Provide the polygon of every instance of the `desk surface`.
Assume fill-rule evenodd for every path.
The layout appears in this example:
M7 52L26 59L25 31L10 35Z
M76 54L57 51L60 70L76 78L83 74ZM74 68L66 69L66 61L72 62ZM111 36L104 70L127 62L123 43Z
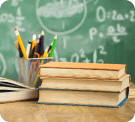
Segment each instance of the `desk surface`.
M97 107L77 106L57 105L39 105L35 104L35 101L19 102L3 104L0 104L0 113L3 119L8 122L126 122L132 119L134 115L135 111L135 85L131 84L130 88L129 97L128 101L123 105L119 108L113 108Z

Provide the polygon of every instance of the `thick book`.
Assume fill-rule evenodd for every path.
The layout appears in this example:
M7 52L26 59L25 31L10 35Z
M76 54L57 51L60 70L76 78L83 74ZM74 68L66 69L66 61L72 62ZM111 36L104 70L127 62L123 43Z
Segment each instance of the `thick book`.
M82 63L66 62L50 62L40 66L40 77L54 77L75 78L86 78L86 79L90 78L95 79L93 78L100 79L119 79L125 75L126 75L126 65L122 64L106 64L90 63Z
M130 75L126 75L124 76L118 80L112 80L104 79L106 80L98 79L86 79L70 78L61 78L45 77L40 77L41 80L42 78L41 86L38 87L41 88L55 89L59 89L76 90L82 90L99 91L105 91L120 92L126 88L129 87L130 83L131 80Z
M1 78L0 79L0 103L13 102L18 101L29 100L38 99L39 95L38 90L34 88L32 88L23 84L9 79Z
M83 91L68 90L50 89L43 89L39 88L39 99L37 103L38 104L50 104L67 105L74 105L89 106L93 106L110 107L120 107L123 103L127 101L129 93L129 87L127 87L127 88L119 93L120 92L105 92Z

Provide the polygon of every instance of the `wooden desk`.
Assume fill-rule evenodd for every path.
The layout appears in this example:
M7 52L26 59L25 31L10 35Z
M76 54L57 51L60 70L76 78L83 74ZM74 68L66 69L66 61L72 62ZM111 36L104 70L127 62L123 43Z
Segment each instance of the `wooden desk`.
M119 108L113 108L97 107L77 106L56 105L39 105L35 104L35 101L19 102L3 104L0 104L0 113L3 119L8 122L126 122L132 119L134 115L135 111L135 86L132 84L131 83L130 89L129 98L127 102Z

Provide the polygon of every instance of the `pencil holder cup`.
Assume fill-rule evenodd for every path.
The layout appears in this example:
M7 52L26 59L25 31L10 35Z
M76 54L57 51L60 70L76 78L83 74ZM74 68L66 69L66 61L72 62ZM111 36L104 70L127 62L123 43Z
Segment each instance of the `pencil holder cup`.
M19 62L19 69L18 82L25 84L31 87L38 87L38 86L40 82L40 78L38 76L40 72L39 68L39 64L40 65L44 64L52 60L53 58L54 57L50 57L48 58L27 58L29 59L23 58L18 58Z

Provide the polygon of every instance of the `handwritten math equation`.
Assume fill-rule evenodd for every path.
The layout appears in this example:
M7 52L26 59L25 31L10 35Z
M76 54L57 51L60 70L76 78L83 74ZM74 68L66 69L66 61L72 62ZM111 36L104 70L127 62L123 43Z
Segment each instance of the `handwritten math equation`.
M22 15L21 6L20 8L19 3L23 2L23 0L12 0L11 6L12 4L13 7L17 7L16 17L15 18L16 22L16 26L19 31L21 32L25 32L25 28L22 27L22 24L25 19L26 18Z
M107 56L107 53L104 48L104 46L100 45L97 50L96 48L93 53L90 55L92 55L92 59L89 59L89 56L87 56L84 49L82 48L80 49L78 53L73 53L70 58L70 60L67 60L67 58L63 57L58 58L58 55L56 50L55 49L54 56L54 57L56 61L65 62L81 62L79 61L86 63L104 63L104 60L100 58L99 60L97 56L99 54L104 57L106 54Z
M113 41L114 43L118 43L121 42L121 37L125 37L128 36L128 33L125 25L122 23L120 22L127 22L127 21L132 24L133 23L135 22L135 11L133 10L129 10L129 12L122 14L116 10L109 10L107 11L104 6L99 6L96 8L96 12L95 19L96 17L96 22L100 23L99 27L90 27L89 32L89 41L93 41L93 43L96 39L100 39L101 40L107 37ZM70 57L70 59L68 59L64 57L58 57L57 51L55 49L55 58L57 61L66 62L78 62L93 63L103 63L105 62L104 59L100 58L98 58L98 56L103 57L107 55L108 53L103 45L101 45L91 53L89 54L90 56L85 55L85 49L81 48L78 53L73 53ZM63 48L66 49L66 40L67 39L63 38ZM110 25L105 26L107 27L102 27L102 23L103 24L108 21L109 21Z
M91 41L94 41L95 37L99 36L97 37L102 38L103 38L107 36L111 37L114 42L116 43L120 42L120 39L117 38L120 36L127 36L128 34L126 31L126 29L123 25L122 27L120 23L119 23L115 26L111 26L113 25L108 26L107 30L106 28L106 33L101 32L100 33L96 27L94 27L90 28L89 32L89 36Z
M135 12L134 10L130 10L129 13L121 14L119 13L115 10L109 11L107 12L103 6L99 6L98 8L97 6L96 13L96 18L97 22L101 23L101 24L109 20L111 20L113 23L113 21L116 22L114 21L118 22L116 25L112 24L114 25L110 25L106 28L106 32L102 33L104 32L99 31L97 27L92 27L89 29L89 33L90 41L94 41L96 35L97 36L100 38L102 38L107 36L111 37L114 42L116 43L120 42L120 39L117 37L123 36L127 36L128 34L126 30L126 27L119 22L121 22L125 21L129 21L131 23L135 22Z
M19 31L24 32L25 32L25 28L23 28L22 23L23 25L23 20L24 22L25 18L22 14L21 7L19 5L20 2L23 2L23 0L12 0L11 2L11 6L14 7L18 8L16 10L16 16L12 14L14 13L5 13L5 12L0 15L0 24L5 23L13 23L17 24L15 25L18 29Z
M127 20L131 22L135 22L135 11L134 10L130 10L129 12L124 14L120 14L118 11L114 10L110 11L106 11L104 7L103 6L99 6L96 11L96 17L99 23L100 22L104 22L108 20L117 21L126 21Z

